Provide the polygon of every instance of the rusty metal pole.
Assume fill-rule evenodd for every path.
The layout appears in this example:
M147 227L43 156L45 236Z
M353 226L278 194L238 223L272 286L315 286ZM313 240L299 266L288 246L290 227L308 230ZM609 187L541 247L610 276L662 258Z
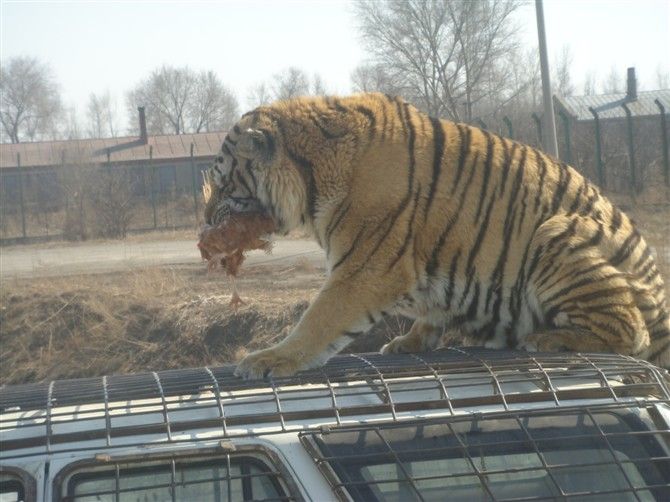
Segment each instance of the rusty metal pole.
M626 114L627 130L628 151L629 157L630 182L631 184L631 194L634 198L638 190L637 183L637 177L635 159L633 126L632 115L626 103L623 103L621 106L624 110Z
M22 228L22 235L25 240L26 236L27 238L26 231L25 206L23 184L23 176L21 168L21 162L20 153L17 153L17 167L19 179L19 193L21 214Z
M555 121L550 78L549 65L548 61L546 36L544 23L543 4L542 0L535 0L540 59L543 96L545 127L546 132L544 136L544 140L543 145L546 152L558 158L558 150L555 125Z
M668 135L667 127L666 112L665 108L659 99L655 99L655 103L659 109L660 113L661 125L661 137L663 152L664 173L664 177L666 186L670 186L670 162L669 158Z
M592 107L588 108L594 119L595 130L596 140L596 162L598 177L598 182L601 188L605 188L606 181L605 176L602 159L602 154L601 133L599 117L597 111Z
M198 206L196 184L196 177L194 161L194 145L192 142L190 145L190 160L192 183L192 189L194 208L194 213L196 228L198 221Z
M156 211L155 188L155 167L153 163L153 145L150 145L149 148L150 176L151 190L151 199L153 215L153 228L156 229L157 227L157 215Z
M539 142L541 146L543 143L543 136L542 121L539 115L535 112L532 112L532 117L535 122L537 130Z
M503 116L503 121L507 127L509 136L510 139L514 139L514 135L512 123L508 116Z

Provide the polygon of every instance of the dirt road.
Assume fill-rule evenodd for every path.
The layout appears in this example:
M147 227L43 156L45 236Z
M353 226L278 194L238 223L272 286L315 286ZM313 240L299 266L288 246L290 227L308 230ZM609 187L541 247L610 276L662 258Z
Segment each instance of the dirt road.
M197 265L202 263L199 253L193 240L161 240L157 241L135 242L130 241L95 243L86 243L55 247L41 248L37 246L0 248L0 281L15 278L55 276L82 273L98 273L130 270L143 267L161 265L190 264ZM272 254L256 251L249 253L246 265L288 262L303 257L319 265L323 264L324 258L323 252L312 240L276 240Z

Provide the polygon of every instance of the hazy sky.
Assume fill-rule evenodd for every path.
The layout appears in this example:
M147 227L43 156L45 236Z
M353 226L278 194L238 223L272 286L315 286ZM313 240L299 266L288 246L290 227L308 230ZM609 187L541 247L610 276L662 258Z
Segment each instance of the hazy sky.
M1 34L0 59L21 55L35 56L51 65L61 86L65 104L83 112L89 93L109 90L118 101L119 111L124 111L124 93L160 65L189 66L195 70L213 69L236 94L243 110L247 107L247 88L292 65L300 67L310 74L319 73L330 93L350 92L350 72L366 58L359 39L351 2L343 0L290 0L197 2L139 1L0 1ZM556 55L564 44L570 44L574 56L573 75L580 91L584 73L591 69L602 80L614 66L624 78L627 66L635 66L642 88L653 88L658 66L667 72L670 67L670 0L544 0L549 52ZM533 2L524 6L518 17L526 44L536 44L535 12Z

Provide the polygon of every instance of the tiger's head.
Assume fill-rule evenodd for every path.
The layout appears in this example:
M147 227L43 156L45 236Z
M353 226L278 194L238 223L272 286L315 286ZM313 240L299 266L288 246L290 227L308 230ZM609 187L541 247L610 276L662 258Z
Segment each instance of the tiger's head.
M286 233L294 228L304 225L309 219L309 212L304 160L292 153L291 149L286 147L288 134L276 112L271 107L264 107L245 114L226 136L212 167L205 174L203 189L205 204L204 221L211 226L219 223L230 212L263 211L274 219L278 233Z

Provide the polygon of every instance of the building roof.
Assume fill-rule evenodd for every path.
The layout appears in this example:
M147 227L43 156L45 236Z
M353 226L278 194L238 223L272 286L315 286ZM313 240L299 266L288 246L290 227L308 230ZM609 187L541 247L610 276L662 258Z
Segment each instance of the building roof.
M193 143L194 158L212 157L219 150L226 134L225 131L192 134L148 136L147 144L143 144L139 137L108 138L35 142L14 144L0 144L0 168L17 168L17 153L22 167L41 167L56 166L76 161L85 162L106 162L108 150L110 162L135 162L148 161L151 157L155 160L165 160L186 158L190 157L190 148Z
M657 116L661 113L654 100L659 100L666 110L666 114L670 112L670 89L651 91L638 91L636 100L628 100L625 93L584 96L554 97L559 105L571 116L579 121L591 121L595 119L589 110L590 106L597 112L600 119L616 119L625 118L626 114L621 105L625 102L634 117Z

